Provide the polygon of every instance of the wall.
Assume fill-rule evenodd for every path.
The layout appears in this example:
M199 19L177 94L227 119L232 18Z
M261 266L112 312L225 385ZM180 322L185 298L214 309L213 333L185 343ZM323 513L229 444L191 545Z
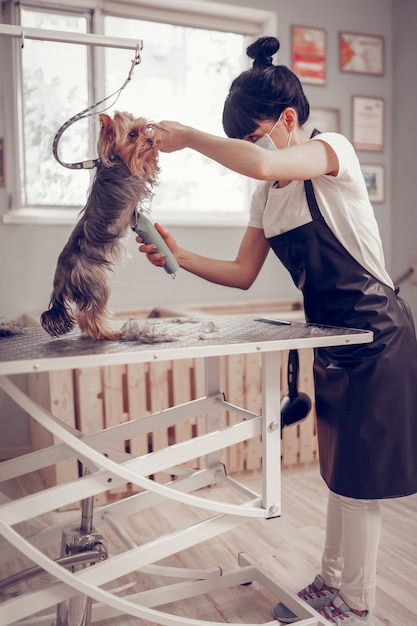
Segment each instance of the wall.
M257 0L260 8L278 12L278 36L281 41L281 63L290 64L290 30L292 24L324 28L327 32L327 84L323 87L306 85L306 92L312 106L338 108L341 113L341 132L351 138L351 95L370 95L384 98L386 119L385 134L385 149L383 153L360 152L362 162L386 165L386 202L374 206L384 245L388 267L394 279L408 269L411 251L417 248L413 182L416 178L416 161L412 148L415 143L415 126L411 124L412 106L417 88L407 77L416 68L417 46L413 29L417 16L417 3L404 0L374 0L290 0ZM248 293L209 284L180 271L173 282L166 274L147 265L137 252L132 238L127 248L131 256L115 273L113 290L110 304L113 309L171 305L180 302L214 302L293 297L297 293L290 280L277 261L270 257L255 284ZM8 319L16 318L24 312L43 310L48 302L56 259L68 236L71 228L60 226L44 226L5 225L0 223L0 246L2 257L0 268L1 317ZM386 69L384 78L339 73L338 34L340 30L379 35L385 37ZM172 227L170 232L185 246L204 254L232 258L236 252L243 228L220 228ZM412 303L417 318L417 289L408 283L402 287ZM25 438L18 419L18 427L7 430L11 439ZM0 188L0 212L7 211L7 191ZM5 135L4 106L0 108L0 137ZM231 4L253 6L253 0L227 0ZM394 46L396 53L396 65L403 71L393 72L392 62ZM3 105L1 74L6 68L0 64L0 105ZM395 124L391 127L392 105L395 109Z
M391 220L392 272L394 276L399 275L409 266L411 254L417 251L417 205L415 183L417 176L416 142L417 136L415 106L417 99L417 85L414 77L417 65L417 44L414 27L417 23L417 3L412 0L400 0L395 2L395 11L393 11L393 40L395 44L395 69L393 73L392 131L392 162L391 175L393 183L391 201ZM401 294L410 304L416 322L417 320L417 285L406 280L401 287Z

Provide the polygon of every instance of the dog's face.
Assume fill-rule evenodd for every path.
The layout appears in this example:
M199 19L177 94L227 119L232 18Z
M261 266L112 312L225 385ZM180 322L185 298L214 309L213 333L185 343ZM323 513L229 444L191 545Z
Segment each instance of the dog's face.
M153 133L153 126L143 117L135 118L130 113L115 112L113 119L105 113L99 115L101 126L97 147L99 156L104 165L111 166L112 162L109 157L116 154L125 164L133 175L144 175L153 177L159 172L158 159L158 152L154 146Z

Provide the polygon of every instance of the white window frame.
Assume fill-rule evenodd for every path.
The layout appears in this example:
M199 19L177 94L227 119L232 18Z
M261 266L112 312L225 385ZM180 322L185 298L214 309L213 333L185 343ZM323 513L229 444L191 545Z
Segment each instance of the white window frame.
M254 39L264 34L276 34L277 17L275 12L204 0L152 0L152 3L138 0L77 0L73 3L68 0L24 0L23 6L44 9L65 9L91 11L93 16L94 34L85 36L85 45L93 45L92 41L111 47L117 47L115 38L103 36L103 16L107 14L115 16L166 22L182 26L210 28L247 35ZM3 223L24 224L53 224L74 225L78 210L74 209L31 207L22 207L14 199L20 197L19 176L9 176L7 186L9 201L9 207L2 216ZM13 171L11 163L19 163L19 121L20 97L19 72L15 71L7 86L5 96L5 128L11 129L6 140L8 148L6 166L7 171ZM234 225L247 223L247 205L232 219L218 215L215 222L210 221L210 225ZM24 42L24 28L22 33L14 37L21 40L16 45L5 48L8 66L16 68L21 46ZM201 225L201 219L190 213L178 220L167 212L163 219L167 225ZM102 87L100 79L102 68L97 67L98 95L102 97ZM73 43L80 43L80 34L74 33ZM71 33L65 33L65 41L71 40ZM2 33L0 24L0 39ZM47 31L49 37L52 31Z

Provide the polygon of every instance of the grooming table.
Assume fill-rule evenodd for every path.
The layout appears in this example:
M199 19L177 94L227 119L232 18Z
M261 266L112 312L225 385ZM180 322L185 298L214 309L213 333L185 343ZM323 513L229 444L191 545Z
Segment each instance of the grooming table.
M358 344L372 341L372 333L360 330L325 327L296 322L276 325L255 320L251 317L235 315L207 320L145 320L151 328L151 339L114 342L99 342L81 335L78 330L58 339L51 338L40 328L25 329L21 334L0 339L0 386L25 412L63 443L4 462L0 466L0 482L19 477L69 458L78 458L86 473L77 480L13 500L3 495L0 499L0 532L5 540L0 546L0 560L5 564L23 554L33 562L33 569L22 573L19 581L46 570L53 578L52 583L0 602L0 625L79 626L125 614L167 626L218 626L219 622L211 622L175 616L156 608L165 604L256 580L298 616L298 626L323 626L328 623L282 584L276 582L244 554L239 555L237 568L229 572L167 567L156 562L254 519L278 518L281 512L280 447L280 352L285 350ZM15 374L191 358L203 358L205 366L205 393L204 397L87 435L64 424L38 405L12 381ZM262 412L258 415L228 403L219 387L219 360L223 355L260 353L262 370ZM209 512L205 520L138 545L123 528L122 519L170 500ZM115 450L114 444L144 433L202 415L207 419L205 434L138 457ZM222 449L258 436L262 436L262 489L260 495L228 476L219 458ZM138 571L157 574L176 581L165 586L136 593L120 589L117 579ZM141 492L93 510L93 496L128 483L141 488ZM82 501L81 520L48 526L41 519L42 515ZM198 495L201 487L221 483L239 495L238 500L219 501ZM122 552L111 557L107 552L105 538L95 530L96 525L108 525L124 545ZM220 412L225 410L238 414L239 420L231 426L220 427ZM69 607L80 597L85 600L82 617L72 618ZM61 557L54 560L45 554L46 547L62 542ZM183 464L199 457L206 457L205 469L193 470ZM176 477L165 485L148 477L162 471ZM46 617L30 617L40 612ZM266 624L278 624L274 619ZM3 581L6 588L11 581Z

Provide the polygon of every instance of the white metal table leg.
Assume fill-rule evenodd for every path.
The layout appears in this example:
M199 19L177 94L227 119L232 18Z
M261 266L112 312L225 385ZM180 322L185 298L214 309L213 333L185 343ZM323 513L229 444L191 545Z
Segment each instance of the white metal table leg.
M262 479L263 507L267 512L268 517L275 517L281 515L281 427L280 398L281 394L280 385L280 352L270 352L262 354Z
M205 371L205 394L207 398L221 393L220 384L220 357L207 357L204 359ZM217 405L213 404L211 408L206 413L205 419L206 425L206 432L219 431L221 424L221 419L220 410ZM206 455L206 466L209 467L219 464L221 459L221 453L220 449Z

